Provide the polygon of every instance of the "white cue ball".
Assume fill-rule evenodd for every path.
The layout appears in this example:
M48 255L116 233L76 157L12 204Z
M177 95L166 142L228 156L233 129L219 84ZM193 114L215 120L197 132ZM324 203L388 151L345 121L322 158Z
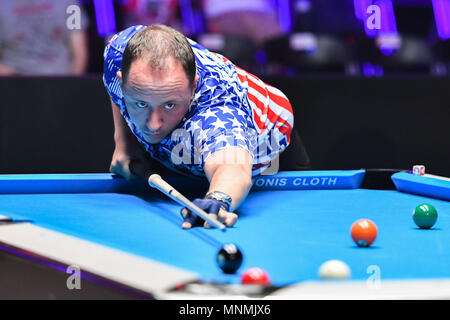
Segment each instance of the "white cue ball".
M339 260L330 260L325 262L320 266L319 271L319 277L322 279L346 279L350 278L350 274L351 274L349 266L345 263Z

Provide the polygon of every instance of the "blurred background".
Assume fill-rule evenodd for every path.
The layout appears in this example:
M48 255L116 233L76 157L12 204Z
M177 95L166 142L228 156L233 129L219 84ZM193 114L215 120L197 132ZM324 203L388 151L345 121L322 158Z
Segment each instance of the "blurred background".
M313 169L410 168L416 164L424 164L428 173L450 176L450 0L89 0L1 0L0 15L0 173L53 173L108 172L114 147L112 118L110 102L102 81L104 46L113 35L131 25L160 23L172 26L211 50L222 54L243 68L283 91L293 104L295 121L294 129L299 132L311 159Z
M288 76L331 73L352 76L378 77L389 74L408 73L442 76L448 75L450 71L450 0L250 0L32 0L3 0L0 12L0 75L27 74L94 74L103 72L103 49L106 42L114 34L132 25L160 23L172 26L211 50L221 53L243 68L258 75L284 75ZM372 14L364 10L374 3L381 9L381 26L371 30L368 26ZM70 6L75 4L80 10L81 18L77 27L71 30L66 26L71 13Z

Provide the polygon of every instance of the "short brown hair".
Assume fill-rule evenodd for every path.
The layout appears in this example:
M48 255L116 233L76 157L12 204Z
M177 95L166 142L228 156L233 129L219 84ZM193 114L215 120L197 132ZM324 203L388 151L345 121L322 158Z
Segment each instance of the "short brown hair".
M121 66L123 81L126 82L132 62L143 56L149 60L149 66L153 69L162 69L164 68L167 57L171 56L181 63L188 79L192 89L196 73L196 66L194 52L186 37L178 31L170 27L159 24L154 24L139 31L130 39L124 51Z

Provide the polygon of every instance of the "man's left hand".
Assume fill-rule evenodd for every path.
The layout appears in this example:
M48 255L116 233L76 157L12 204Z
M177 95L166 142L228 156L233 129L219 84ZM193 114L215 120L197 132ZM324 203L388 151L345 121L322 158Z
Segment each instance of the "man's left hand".
M233 226L236 222L238 218L238 215L232 212L227 211L224 206L220 201L212 199L196 199L192 202L206 212L211 219L216 219L228 227ZM184 220L182 227L184 229L188 229L194 226L200 226L202 225L206 228L211 228L211 225L206 221L205 221L187 208L183 208L181 211L181 215L183 216Z

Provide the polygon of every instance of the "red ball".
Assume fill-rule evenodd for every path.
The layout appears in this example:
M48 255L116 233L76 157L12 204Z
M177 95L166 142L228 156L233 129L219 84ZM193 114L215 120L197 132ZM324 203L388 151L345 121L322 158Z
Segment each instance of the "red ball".
M367 247L371 245L375 240L377 236L377 228L375 224L371 220L367 219L358 219L351 227L351 235L354 242L360 247Z
M250 284L269 285L270 283L270 279L268 274L262 269L255 267L253 268L248 269L242 274L241 279L241 283L244 284Z

